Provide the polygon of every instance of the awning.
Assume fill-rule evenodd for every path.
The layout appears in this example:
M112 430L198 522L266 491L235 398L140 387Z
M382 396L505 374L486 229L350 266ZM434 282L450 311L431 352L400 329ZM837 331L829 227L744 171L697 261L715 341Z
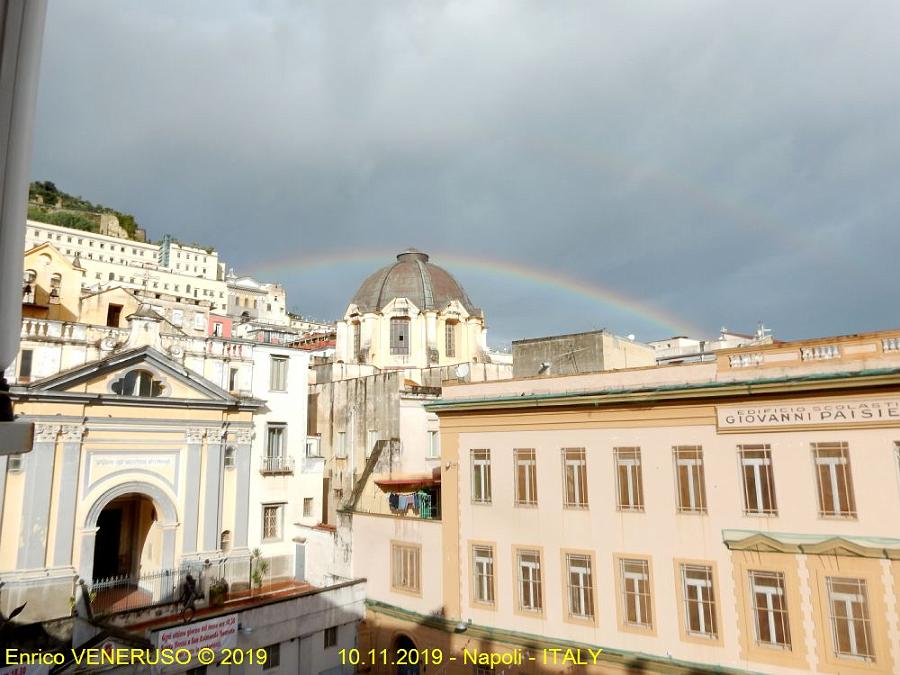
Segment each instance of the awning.
M373 482L384 492L408 492L423 488L439 486L441 482L439 472L436 476L429 474L424 474L399 478L377 479Z

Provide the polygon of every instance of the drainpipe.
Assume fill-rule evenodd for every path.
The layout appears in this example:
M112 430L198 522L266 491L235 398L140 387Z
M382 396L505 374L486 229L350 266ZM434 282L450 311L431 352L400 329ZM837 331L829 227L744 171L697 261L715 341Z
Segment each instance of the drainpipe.
M33 130L41 51L47 5L47 0L0 0L0 117L0 455L26 452L32 448L33 424L15 419L4 371L17 358L21 319L23 256Z

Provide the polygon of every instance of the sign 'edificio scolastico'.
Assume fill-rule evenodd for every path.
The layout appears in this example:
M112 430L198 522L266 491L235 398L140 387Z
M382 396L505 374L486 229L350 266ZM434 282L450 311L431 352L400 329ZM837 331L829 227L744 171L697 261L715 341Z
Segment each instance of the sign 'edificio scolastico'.
M824 401L805 401L785 403L758 404L743 406L717 406L717 423L719 431L724 432L760 429L802 427L813 425L883 424L892 422L900 424L900 397L886 398L844 399Z

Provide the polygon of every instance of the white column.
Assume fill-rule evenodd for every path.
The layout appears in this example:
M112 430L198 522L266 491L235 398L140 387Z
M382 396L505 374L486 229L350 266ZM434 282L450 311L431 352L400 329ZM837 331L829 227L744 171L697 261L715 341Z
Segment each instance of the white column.
M32 136L42 42L47 5L46 0L0 0L0 11L4 18L0 35L0 124L0 380L3 371L15 359L18 349L21 322L22 276L28 189L32 148Z

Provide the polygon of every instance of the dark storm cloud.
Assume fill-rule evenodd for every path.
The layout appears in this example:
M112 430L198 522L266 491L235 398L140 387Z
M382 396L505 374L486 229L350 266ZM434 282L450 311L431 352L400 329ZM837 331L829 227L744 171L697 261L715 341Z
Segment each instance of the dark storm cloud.
M721 324L744 330L764 319L782 337L841 333L896 326L897 294L891 271L900 242L900 114L900 47L895 35L900 6L894 2L693 3L287 2L147 2L53 0L47 22L33 174L92 199L135 213L154 237L168 232L214 245L237 270L268 270L267 261L366 250L389 251L407 247L512 261L609 287L714 332ZM559 290L481 273L459 274L500 340L603 326L649 339L668 331L640 316ZM365 269L282 270L291 303L303 312L333 317L341 313Z

